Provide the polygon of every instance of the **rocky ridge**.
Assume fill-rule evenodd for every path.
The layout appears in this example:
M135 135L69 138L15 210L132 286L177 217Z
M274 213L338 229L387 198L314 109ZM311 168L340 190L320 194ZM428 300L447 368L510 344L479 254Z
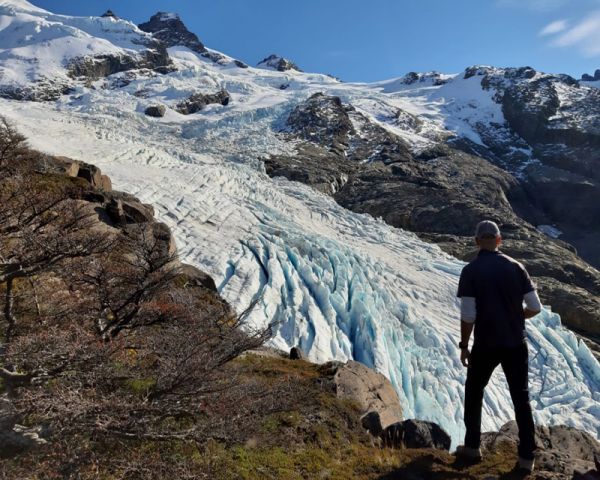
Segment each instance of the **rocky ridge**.
M257 64L257 67L262 68L271 68L277 71L282 72L293 70L293 71L302 72L298 66L289 60L279 56L272 54Z

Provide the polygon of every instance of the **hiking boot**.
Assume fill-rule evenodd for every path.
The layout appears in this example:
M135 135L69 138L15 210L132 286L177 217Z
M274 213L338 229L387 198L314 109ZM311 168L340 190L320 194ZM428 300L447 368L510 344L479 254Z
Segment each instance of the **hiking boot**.
M529 472L530 473L533 471L535 462L534 459L529 460L519 457L518 462L518 463L520 470Z
M482 459L482 453L480 448L474 448L468 447L464 445L459 445L456 450L455 454L457 457L461 457L465 459L473 461L477 461Z

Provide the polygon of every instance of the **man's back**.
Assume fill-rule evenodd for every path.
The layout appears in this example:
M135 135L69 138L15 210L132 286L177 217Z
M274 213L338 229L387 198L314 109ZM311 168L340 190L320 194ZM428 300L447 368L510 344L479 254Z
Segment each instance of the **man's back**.
M475 339L475 345L489 347L514 347L525 341L525 320L523 312L523 296L533 291L535 287L524 267L517 261L497 251L481 250L477 258L464 268L462 272L457 295L462 298L467 297L475 298L476 306L476 315L474 335Z

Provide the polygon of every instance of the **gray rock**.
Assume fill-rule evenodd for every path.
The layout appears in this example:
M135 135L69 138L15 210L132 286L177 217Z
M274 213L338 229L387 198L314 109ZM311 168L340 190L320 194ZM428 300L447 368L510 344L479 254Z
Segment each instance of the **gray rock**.
M375 412L379 414L382 426L386 427L392 424L403 420L402 411L397 392L390 381L383 375L358 362L350 361L344 364L337 362L331 362L327 364L331 377L331 381L336 394L337 398L356 402L360 405L362 413Z
M597 80L593 76L586 73L582 75L582 77L581 81L590 82Z
M105 18L113 18L117 19L120 18L116 16L112 11L113 10L107 10L107 12L100 17Z
M164 116L166 112L166 107L163 105L159 105L155 106L151 106L147 107L145 111L145 115L152 117L160 118L164 117Z
M151 223L155 222L154 215L154 208L150 205L142 204L135 196L122 192L110 192L106 195L110 203L107 209L109 213L116 223L122 224L124 219L126 224L136 224Z
M230 96L228 92L224 87L220 91L215 94L205 94L197 93L192 95L186 100L182 102L177 106L176 110L183 115L189 115L198 112L205 106L211 104L218 104L226 106L230 103Z
M381 435L382 440L386 446L396 448L431 448L449 451L451 444L451 437L444 429L435 423L416 420L411 419L388 426Z
M187 277L188 283L198 286L201 286L205 288L214 292L218 291L215 283L212 277L206 273L191 265L183 263L181 263L180 268L181 274Z
M370 434L375 437L379 437L383 431L383 427L381 422L381 418L378 412L369 412L361 417L361 423L364 428L369 431Z
M568 475L572 475L575 469L586 472L594 469L594 454L600 451L600 443L587 433L567 426L556 426L548 427L536 426L536 441L539 451L536 457L536 470ZM507 441L516 445L518 441L518 429L515 421L511 421L501 427L500 432L490 432L482 434L482 448L488 450L503 441Z
M290 352L289 357L292 360L307 360L306 356L299 347L296 346L291 348Z
M82 78L92 81L107 77L114 74L134 70L146 69L152 71L162 74L170 73L176 70L176 69L168 54L166 45L159 40L153 40L147 44L147 49L135 54L102 54L77 58L70 61L67 67L69 77L75 79Z
M36 447L47 444L47 441L42 437L44 434L44 427L27 428L19 425L15 425L11 428L5 429L0 429L0 458L10 458L16 455L22 454L32 450Z

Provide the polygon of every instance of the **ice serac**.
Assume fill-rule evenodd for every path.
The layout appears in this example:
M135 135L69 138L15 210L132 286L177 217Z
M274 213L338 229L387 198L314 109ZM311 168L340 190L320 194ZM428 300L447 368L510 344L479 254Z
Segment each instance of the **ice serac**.
M418 81L409 85L396 80L373 85L343 84L323 75L267 69L243 69L208 61L188 48L177 46L169 51L177 70L168 75L141 75L117 88L90 88L83 84L74 84L74 91L49 104L0 99L0 108L40 150L93 163L110 175L115 186L156 207L156 216L173 230L182 260L210 274L222 295L240 311L257 301L247 326L277 321L272 344L285 350L297 345L315 362L357 360L387 376L398 392L405 417L437 422L451 434L455 444L461 440L465 370L461 367L457 342L459 311L455 296L458 277L464 264L413 235L369 215L352 213L310 186L265 175L261 157L293 157L301 146L314 145L313 155L361 166L361 159L344 156L368 144L376 154L385 148L386 131L404 142L397 159L386 165L384 158L364 164L372 169L393 170L409 184L406 166L425 173L434 172L450 187L455 177L432 148L449 137L464 137L483 147L477 123L505 122L501 105L494 100L495 90L481 88L484 75L450 76L442 86ZM547 308L527 325L530 344L531 392L536 422L547 425L565 423L600 436L600 366L588 348L562 326L559 317ZM14 7L1 7L0 46L15 55L0 58L0 66L16 85L25 85L42 64L47 78L55 82L65 72L62 62L52 71L45 57L37 64L22 60L34 50L71 58L91 48L97 53L135 49L134 38L158 40L129 22L107 18L79 18L40 13L18 13ZM503 375L495 374L485 397L484 430L496 430L513 416L512 406ZM297 129L285 122L298 107L299 117L322 121L340 119L339 145L309 140L323 132L320 128ZM172 110L193 94L213 95L225 86L232 99L227 107L208 103L194 115L182 116ZM161 119L147 117L144 113L151 104L168 106ZM321 91L327 98L311 97Z

